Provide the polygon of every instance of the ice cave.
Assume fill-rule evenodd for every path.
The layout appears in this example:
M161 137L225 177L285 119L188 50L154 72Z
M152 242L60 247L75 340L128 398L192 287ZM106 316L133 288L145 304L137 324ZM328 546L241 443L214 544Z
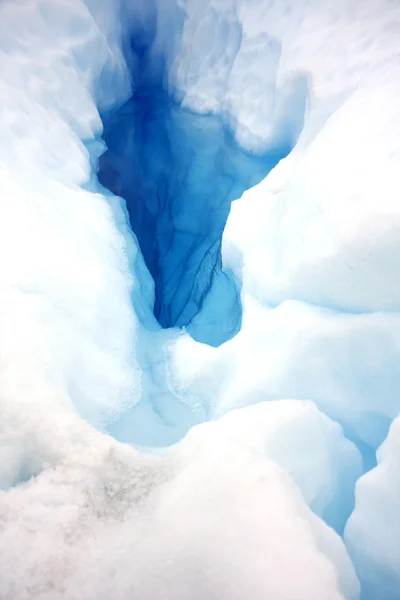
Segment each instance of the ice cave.
M400 2L396 0L2 0L0 7L0 199L0 600L400 600Z

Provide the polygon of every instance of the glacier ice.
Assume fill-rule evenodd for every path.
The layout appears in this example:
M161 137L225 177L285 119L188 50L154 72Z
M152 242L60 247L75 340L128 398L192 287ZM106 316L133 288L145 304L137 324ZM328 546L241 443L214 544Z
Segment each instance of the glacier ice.
M241 196L246 189L261 181L278 162L289 153L295 140L282 138L272 143L264 154L254 155L241 147L221 116L196 114L173 101L164 89L161 74L157 75L157 60L151 54L151 43L141 36L130 40L134 94L125 104L102 115L104 126L103 138L108 149L100 158L98 175L100 183L125 199L132 227L155 285L154 314L164 327L185 326L196 340L218 346L240 329L241 310L238 290L229 272L221 271L221 239L232 201ZM216 327L202 327L208 318L202 313L205 299L211 290L215 297L211 304L218 313L214 320Z
M321 597L331 600L358 598L358 583L343 544L339 537L310 511L289 476L273 462L229 437L228 431L215 436L212 432L213 424L204 424L171 453L168 459L140 454L78 423L68 422L74 427L75 441L69 445L67 428L56 433L59 442L67 442L50 468L26 484L23 495L18 487L0 498L4 527L0 545L2 570L1 597L24 598L28 597L85 599L132 598L217 598L236 599L273 597L278 599ZM283 582L276 572L287 573Z
M208 404L211 417L218 417L230 410L265 400L284 398L312 399L321 410L344 427L347 437L358 444L367 467L373 466L376 449L385 438L390 422L397 416L399 409L400 382L396 366L400 359L399 330L400 324L399 315L393 313L347 314L315 306L299 301L287 300L275 308L261 305L252 297L243 297L244 316L241 330L235 338L216 349L198 345L188 337L178 337L170 342L170 353L175 375L173 382L177 394L192 399L192 403ZM213 375L214 368L219 373L218 379Z
M378 466L358 480L356 491L357 505L346 527L346 540L355 564L362 578L365 590L363 595L366 599L395 598L400 588L400 556L398 542L400 533L399 528L398 511L400 499L400 471L399 467L400 419L396 418L392 425L387 439L380 449L378 455ZM373 522L373 527L368 526Z
M397 279L399 264L399 159L398 78L400 5L392 0L250 0L4 0L0 6L1 137L0 158L0 600L86 600L172 600L266 600L398 600L400 586L399 531L400 294ZM207 247L211 258L197 278L193 275ZM157 265L159 248L167 248L162 269ZM187 245L174 232L195 233Z

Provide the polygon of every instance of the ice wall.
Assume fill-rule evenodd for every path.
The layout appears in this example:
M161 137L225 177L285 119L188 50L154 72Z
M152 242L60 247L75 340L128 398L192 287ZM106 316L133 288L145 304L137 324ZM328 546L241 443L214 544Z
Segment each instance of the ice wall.
M0 278L0 598L58 600L195 599L357 600L378 600L397 600L400 568L397 548L399 368L398 259L398 41L399 7L393 2L242 1L122 2L20 0L0 4L0 62L3 105L0 120L1 255ZM153 315L154 284L130 227L125 201L100 187L96 179L99 157L105 150L100 116L122 107L137 90L132 63L151 33L151 81L161 81L173 104L202 122L219 122L243 150L265 154L285 140L296 147L261 183L233 202L222 239L222 272L230 271L240 292L243 315L240 333L217 348L197 342L184 331L161 329ZM191 332L221 340L226 333L218 290L212 289ZM142 164L146 176L157 171L150 158ZM242 152L234 166L242 169Z
M223 238L223 266L231 269L242 287L243 322L239 335L217 350L202 347L183 337L170 345L177 392L197 403L205 403L214 419L235 408L280 398L312 399L321 410L343 426L346 437L358 445L366 472L375 465L375 454L399 412L398 249L398 220L399 120L397 114L399 44L396 35L400 17L397 3L368 2L364 3L289 3L208 3L204 13L193 1L185 4L189 17L184 28L182 57L178 58L171 76L184 90L184 104L203 111L227 112L237 125L237 136L248 148L266 145L273 128L262 112L268 105L267 96L258 92L258 84L264 89L267 69L249 81L245 94L239 93L233 72L240 82L257 63L257 59L244 71L238 56L233 65L215 60L214 47L203 54L198 51L211 22L216 36L234 28L235 20L241 22L244 44L257 49L257 56L273 56L271 40L277 39L279 51L274 86L268 88L270 107L289 79L303 73L309 82L309 104L304 129L294 150L262 183L233 204ZM364 598L397 598L399 564L392 510L381 510L381 494L394 504L397 492L395 458L384 485L382 474L390 467L388 458L359 481L355 508L345 539L357 566Z
M117 410L130 396L134 399L139 377L131 341L137 324L130 305L132 283L122 237L115 228L112 211L103 196L83 191L81 187L91 179L89 156L81 139L94 139L102 127L91 91L96 89L106 103L106 93L101 94L97 84L102 72L112 72L115 85L114 97L123 97L127 89L121 51L103 36L83 3L9 3L2 3L0 23L2 108L0 122L2 140L0 164L1 174L1 311L1 420L2 424L1 461L7 472L5 487L40 471L47 460L39 448L52 430L52 418L58 414L69 414L75 405L84 416L100 426L104 412ZM114 295L107 293L111 284Z
M378 455L378 466L359 480L356 490L357 505L346 528L346 541L365 588L364 596L367 600L379 598L397 598L400 582L399 570L400 558L398 545L399 533L398 509L400 498L399 459L399 417L392 425L387 439L379 450Z
M238 289L230 273L221 269L221 239L232 201L241 196L245 190L260 182L276 164L290 152L296 140L297 132L291 129L272 142L267 150L257 155L241 147L222 115L200 115L182 107L177 98L171 98L165 87L167 59L157 53L157 15L153 14L139 32L135 30L128 37L126 50L134 91L132 97L122 106L102 114L104 126L103 138L108 149L100 159L98 177L101 184L125 199L130 221L148 268L155 282L154 314L163 327L186 326L196 340L217 346L236 334L240 327L241 313ZM305 89L302 97L298 98L299 124L301 128L305 105ZM206 300L211 292L212 302Z

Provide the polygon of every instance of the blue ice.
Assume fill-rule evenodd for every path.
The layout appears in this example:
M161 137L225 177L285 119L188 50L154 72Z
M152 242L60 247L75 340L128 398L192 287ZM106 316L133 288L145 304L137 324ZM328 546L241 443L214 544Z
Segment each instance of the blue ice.
M146 263L155 283L154 315L163 327L186 327L196 340L217 346L236 334L241 325L241 307L237 284L231 274L222 270L221 259L221 239L232 201L240 197L245 190L261 181L278 162L291 151L291 142L282 140L265 154L255 155L240 146L221 115L196 114L182 107L179 101L170 97L164 87L162 68L152 68L151 60L137 41L132 43L137 58L132 63L132 76L135 87L132 97L122 106L103 114L104 132L103 136L108 149L100 159L98 177L101 184L125 199L131 225L137 238ZM205 300L212 290L213 300L205 305Z

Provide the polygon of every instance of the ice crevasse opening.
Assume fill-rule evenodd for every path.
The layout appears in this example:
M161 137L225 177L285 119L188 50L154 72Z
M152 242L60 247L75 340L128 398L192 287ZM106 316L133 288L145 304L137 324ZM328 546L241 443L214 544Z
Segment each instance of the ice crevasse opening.
M397 111L400 7L390 0L337 1L185 0L85 0L7 0L0 5L1 140L0 155L1 216L0 221L0 599L128 600L132 599L255 600L398 600L400 587L399 502L400 288L396 279L400 266L398 189L400 122Z

